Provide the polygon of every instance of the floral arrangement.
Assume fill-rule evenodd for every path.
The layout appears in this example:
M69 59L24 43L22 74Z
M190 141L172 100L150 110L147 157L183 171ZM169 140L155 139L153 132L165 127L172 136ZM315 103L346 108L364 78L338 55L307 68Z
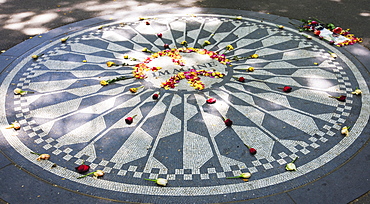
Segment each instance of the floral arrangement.
M354 43L362 42L362 38L358 38L349 32L351 30L349 29L343 29L340 27L338 27L331 23L327 24L323 23L318 20L301 20L304 24L299 27L300 31L308 31L312 32L321 39L323 40L327 40L330 44L336 45L340 47L342 46L356 44Z

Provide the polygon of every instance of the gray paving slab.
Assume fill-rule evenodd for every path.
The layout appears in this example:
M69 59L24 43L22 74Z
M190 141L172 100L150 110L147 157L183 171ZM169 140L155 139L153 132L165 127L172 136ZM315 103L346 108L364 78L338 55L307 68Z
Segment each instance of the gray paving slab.
M3 57L11 57L12 61L3 65L1 98L6 102L1 106L1 150L18 166L36 177L40 189L56 185L54 193L65 190L60 202L82 200L86 194L91 201L104 199L113 202L164 203L212 203L225 202L258 203L275 202L300 203L304 194L315 193L326 184L330 195L340 194L345 187L335 182L354 165L358 171L355 178L347 184L356 187L347 192L339 203L351 201L368 191L366 153L369 136L368 81L367 61L360 56L368 50L360 48L337 48L315 38L309 40L289 24L288 18L254 12L223 9L204 9L200 11L176 9L168 12L159 10L142 13L121 12L120 14L90 19L65 26L27 41L9 50ZM171 76L180 73L188 74L192 68L224 73L220 78L201 77L205 89L196 90L183 80L174 88L164 89L159 86ZM99 82L121 76L131 76L134 65L147 65L149 70L144 70L146 79L129 79L102 86ZM170 48L179 48L184 40L194 49L182 50L171 57L185 62L184 66L178 65L168 57L159 57L141 50L145 48L164 56L167 43ZM84 161L94 170L103 170L106 174L97 180L91 177L76 179L79 175L74 169ZM220 55L205 55L202 46L209 51L224 52L229 60L258 53L259 57L233 61L229 67ZM23 197L11 198L8 187L1 198L6 201L25 202L36 191L31 191ZM145 178L166 178L169 182L167 187L157 186ZM248 172L253 176L247 181L225 178ZM4 182L16 172L10 165L0 170L4 172ZM4 128L15 119L21 123L21 130L9 130ZM297 158L298 171L285 171L285 165ZM50 160L36 161L37 156L29 152L47 153L51 155ZM14 95L13 91L16 87L35 92L24 95ZM346 137L339 132L344 125L351 126L350 135ZM278 88L287 85L293 87L293 91L287 94ZM226 127L221 116L234 120L231 127ZM257 148L257 155L251 155L245 145ZM107 66L108 60L118 64L127 63L131 66ZM126 124L124 119L135 115L134 124ZM351 93L358 86L364 93L358 96ZM345 102L327 96L337 96L346 94ZM206 104L207 97L216 97L217 103ZM246 78L244 83L234 80L234 76ZM144 85L136 94L128 90ZM152 95L160 92L159 100L153 100ZM245 68L256 67L254 72L246 72ZM68 40L63 44L59 39L69 36ZM331 57L328 51L338 54L337 58ZM234 49L224 51L227 45L232 45ZM39 59L32 59L31 55L40 55ZM284 25L285 29L279 29L277 25ZM150 67L162 67L156 71ZM43 201L54 198L49 195ZM320 204L321 198L313 199ZM138 17L148 17L142 21Z

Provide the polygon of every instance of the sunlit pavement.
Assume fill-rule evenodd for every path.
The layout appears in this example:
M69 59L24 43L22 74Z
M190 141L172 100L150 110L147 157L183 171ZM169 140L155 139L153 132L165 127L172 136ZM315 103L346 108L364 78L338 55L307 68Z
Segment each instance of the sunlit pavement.
M88 202L97 203L120 202L153 203L212 203L225 202L264 203L349 203L369 191L368 121L369 117L368 96L368 50L360 45L337 48L317 39L309 40L290 25L298 21L269 14L222 9L189 8L146 12L122 12L77 22L34 37L0 55L2 75L1 140L1 200L11 203ZM145 60L152 53L142 52L143 48L160 53L166 43L170 48L181 47L184 40L191 47L203 47L208 50L225 52L226 57L246 57L257 53L259 57L233 61L229 66L198 52L180 54L186 66L175 65L169 57L154 58L144 63L151 67L163 67L158 72L146 71L147 79L129 79L116 82L102 87L100 81L122 76L131 76L133 66ZM193 68L225 73L221 78L201 77L205 87L203 90L195 90L182 80L175 89L165 90L158 85L172 75L186 71ZM84 162L92 168L89 172L103 170L105 175L96 179L89 177L79 179L75 167ZM165 188L145 179L166 178L169 182ZM253 173L248 181L241 179L226 179L247 172ZM20 121L21 130L5 129L12 121ZM285 166L296 158L297 171L286 171ZM29 152L48 153L51 159L38 161L38 156ZM14 96L13 91L16 87L35 92ZM130 64L130 66L106 66L107 61ZM340 131L343 126L350 126L350 134L344 137ZM345 95L347 99L343 102L327 96ZM293 88L289 94L279 88L287 84ZM234 121L231 127L224 126L223 117ZM126 124L124 118L135 116L133 124ZM250 154L246 145L257 149L257 155ZM205 103L210 96L218 100L213 104ZM131 93L128 89L143 86L137 93ZM351 94L357 88L361 88L363 95ZM245 77L246 82L239 82L233 78ZM330 56L329 51L338 54L337 59ZM247 67L255 67L253 72L246 72ZM226 45L232 45L234 49L226 51ZM155 100L151 97L160 92L160 97ZM150 18L139 21L139 16ZM68 37L63 44L59 39ZM283 25L285 29L279 29L276 25ZM31 55L40 55L34 60Z

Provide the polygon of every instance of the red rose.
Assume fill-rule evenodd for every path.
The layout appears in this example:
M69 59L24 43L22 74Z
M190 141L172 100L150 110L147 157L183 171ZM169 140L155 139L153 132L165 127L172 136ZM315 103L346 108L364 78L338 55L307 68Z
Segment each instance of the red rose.
M253 148L249 148L249 152L253 155L257 153L257 150Z
M162 38L163 35L161 34L163 33L159 33L157 34L158 38Z
M146 25L150 25L150 22L146 21Z
M153 94L152 97L154 100L158 99L159 98L159 94Z
M346 96L342 95L336 98L338 99L336 100L340 101L345 102L346 98Z
M315 30L314 33L315 35L319 36L321 33L321 31L319 30Z
M84 173L88 171L89 171L90 167L89 165L81 164L83 165L78 165L80 166L76 167L75 168L78 173Z
M345 102L346 98L346 96L342 95L338 97L330 96L329 97L337 99L338 101Z
M164 44L164 49L168 49L169 47L169 45L168 44Z
M216 99L214 98L210 98L205 101L209 104L212 104L216 102Z
M342 28L338 27L337 26L334 30L333 28L333 33L340 34L342 32Z
M125 121L127 124L131 124L133 121L134 117L135 117L137 116L135 115L132 117L127 117L125 120Z
M243 77L239 77L238 80L240 82L245 82L245 78Z
M283 91L288 93L291 92L292 88L293 87L285 86L282 88L280 87L278 88L283 90Z
M233 122L229 119L225 119L227 120L224 120L225 125L229 127L232 126Z

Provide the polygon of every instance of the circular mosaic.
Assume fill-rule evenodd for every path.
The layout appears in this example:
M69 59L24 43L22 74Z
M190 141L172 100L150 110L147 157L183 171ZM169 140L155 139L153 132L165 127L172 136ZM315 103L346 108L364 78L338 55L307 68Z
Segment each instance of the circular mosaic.
M179 196L203 196L245 192L278 185L292 181L291 189L318 178L341 164L335 164L311 177L305 176L324 166L345 151L354 143L369 119L368 106L363 101L368 100L368 88L364 79L354 64L332 46L323 41L314 39L310 40L294 29L288 28L281 29L276 24L248 18L214 15L182 15L169 17L160 15L152 18L126 22L119 21L70 34L66 42L54 41L40 47L16 65L1 84L1 99L7 103L1 108L1 120L4 127L17 120L22 129L16 130L2 128L1 132L9 144L28 161L72 182L112 191L144 195ZM84 162L91 167L90 171L103 169L105 176L95 180L91 177L77 179L80 175L74 168ZM165 178L170 183L165 187L157 186L145 179ZM225 179L247 172L253 173L248 182L241 179ZM37 156L29 152L46 153L51 155L50 160L36 161ZM297 171L287 171L284 166L296 159ZM22 95L12 94L15 88L35 92ZM122 76L126 78L102 86L100 81L108 81ZM340 129L345 126L350 126L349 136L342 135ZM362 89L363 95L351 94L357 88ZM228 118L234 122L228 127L223 121ZM334 98L342 95L347 97L343 102ZM248 147L256 149L258 154L250 154ZM291 87L291 92L283 92L282 87ZM134 117L131 125L126 122L127 117ZM206 103L209 98L217 99L215 103ZM337 53L338 57L333 58L329 52ZM276 189L263 194L277 193ZM248 198L255 198L258 194L251 194ZM153 94L159 94L158 99L153 99ZM38 55L38 59L32 59L31 55Z

